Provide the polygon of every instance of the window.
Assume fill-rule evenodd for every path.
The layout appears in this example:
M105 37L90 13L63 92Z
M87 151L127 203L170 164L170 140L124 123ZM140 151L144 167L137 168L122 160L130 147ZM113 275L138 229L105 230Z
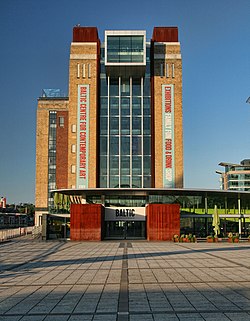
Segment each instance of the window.
M64 127L64 117L60 116L59 117L59 127Z
M76 125L74 123L71 128L72 133L76 133Z
M133 62L142 63L144 60L144 35L130 36L107 36L107 62L114 63L125 62L123 63Z

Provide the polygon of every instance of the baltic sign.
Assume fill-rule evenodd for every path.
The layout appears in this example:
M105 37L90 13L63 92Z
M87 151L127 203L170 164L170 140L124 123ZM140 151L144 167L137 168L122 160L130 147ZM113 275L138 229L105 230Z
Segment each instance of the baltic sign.
M174 187L174 114L173 89L174 91L173 85L162 85L162 101L163 133L163 186L169 188Z
M145 207L106 207L105 210L105 221L145 221L146 217L145 214Z
M89 123L89 85L78 85L78 113L77 118L78 116L77 123L77 188L88 188L88 145Z

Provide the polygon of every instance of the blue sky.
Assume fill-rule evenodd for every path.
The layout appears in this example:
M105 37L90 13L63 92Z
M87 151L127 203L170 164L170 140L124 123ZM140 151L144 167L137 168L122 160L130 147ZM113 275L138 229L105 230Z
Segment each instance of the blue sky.
M250 0L154 0L128 0L124 2L111 0L100 1L66 0L0 0L0 39L1 43L0 58L0 131L1 135L0 164L0 196L7 196L7 203L34 202L35 188L35 141L37 100L43 88L60 88L63 92L68 93L68 67L70 43L72 39L72 29L78 22L82 26L96 26L99 31L99 36L102 41L105 29L142 29L147 31L147 38L150 40L154 26L178 26L183 62L183 114L184 136L184 184L186 188L204 188L215 189L219 188L219 177L214 171L221 168L217 164L222 161L237 163L246 158L250 158L250 105L245 102L250 95Z

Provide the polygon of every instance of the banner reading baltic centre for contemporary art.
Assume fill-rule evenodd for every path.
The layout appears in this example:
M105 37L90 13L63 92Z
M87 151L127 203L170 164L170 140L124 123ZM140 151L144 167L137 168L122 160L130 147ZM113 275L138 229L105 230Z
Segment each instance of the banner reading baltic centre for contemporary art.
M78 85L78 97L77 130L77 188L88 188L88 152L89 138L88 140L89 134L89 85Z
M163 187L171 188L175 186L174 165L174 89L173 85L162 85L162 108L163 130Z

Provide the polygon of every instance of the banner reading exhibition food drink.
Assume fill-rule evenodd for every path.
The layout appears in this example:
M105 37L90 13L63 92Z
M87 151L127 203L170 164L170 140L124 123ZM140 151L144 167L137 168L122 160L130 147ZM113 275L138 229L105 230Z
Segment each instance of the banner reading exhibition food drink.
M174 112L173 89L174 91L173 85L162 85L162 102L163 136L163 187L171 188L175 186L174 177Z

